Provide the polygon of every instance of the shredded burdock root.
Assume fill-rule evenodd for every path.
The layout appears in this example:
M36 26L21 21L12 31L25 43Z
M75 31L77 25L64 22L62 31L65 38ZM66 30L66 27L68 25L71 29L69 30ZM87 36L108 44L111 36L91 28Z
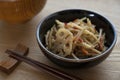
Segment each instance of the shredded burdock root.
M105 34L104 34L102 29L101 28L98 32L95 28L95 25L92 24L89 18L83 17L85 18L80 19L76 19L73 21L67 23L59 21L60 20L56 20L56 24L54 24L54 25L47 33L45 37L46 45L47 48L52 52L61 56L69 58L73 58L77 60L81 58L86 58L98 55L99 53L100 55L102 51L103 52L106 48L104 44L105 42Z

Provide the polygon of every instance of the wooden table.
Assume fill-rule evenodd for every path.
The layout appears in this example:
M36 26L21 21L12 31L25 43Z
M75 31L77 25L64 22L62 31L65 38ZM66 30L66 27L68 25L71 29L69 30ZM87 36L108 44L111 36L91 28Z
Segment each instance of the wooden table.
M34 18L30 21L26 23L18 25L12 25L1 22L0 23L0 59L1 59L7 55L3 52L7 49L11 49L15 47L18 43L22 43L30 47L30 51L28 55L28 57L30 57L41 62L45 63L49 65L60 69L69 73L77 76L83 79L84 80L120 80L120 39L119 34L120 36L120 0L48 0L46 5L42 11ZM47 59L41 52L41 51L38 46L36 39L36 31L38 23L42 20L41 19L52 13L60 10L69 9L85 9L97 12L106 17L115 25L118 37L117 39L117 43L114 49L109 57L104 61L100 64L94 67L87 69L79 69L75 70L65 69L62 68L57 66ZM59 80L49 74L48 74L42 70L38 71L38 70L30 66L25 63L21 63L12 73L8 75L0 71L0 80L49 80Z

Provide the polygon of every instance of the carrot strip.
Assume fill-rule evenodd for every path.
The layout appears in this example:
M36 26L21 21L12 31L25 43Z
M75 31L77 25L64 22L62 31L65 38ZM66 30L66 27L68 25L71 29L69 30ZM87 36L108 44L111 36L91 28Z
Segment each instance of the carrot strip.
M89 54L87 50L82 47L81 50L83 53L83 54L88 55Z
M83 41L83 39L79 38L78 41L82 43Z

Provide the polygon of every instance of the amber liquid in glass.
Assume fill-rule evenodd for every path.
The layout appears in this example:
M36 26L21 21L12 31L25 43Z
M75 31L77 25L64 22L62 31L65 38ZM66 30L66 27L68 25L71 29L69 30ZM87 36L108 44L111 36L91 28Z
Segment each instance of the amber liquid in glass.
M0 0L0 20L6 21L12 23L19 23L27 21L34 17L37 13L41 11L41 10L44 6L46 2L46 0Z

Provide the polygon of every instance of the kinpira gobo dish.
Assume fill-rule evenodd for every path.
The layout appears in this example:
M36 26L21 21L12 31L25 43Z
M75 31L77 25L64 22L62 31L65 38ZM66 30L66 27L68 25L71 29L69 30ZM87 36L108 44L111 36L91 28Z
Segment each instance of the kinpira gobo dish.
M59 55L63 57L76 59L76 60L84 58L86 58L98 55L102 53L102 52L106 50L105 41L105 34L102 29L99 29L99 33L95 28L95 25L91 23L90 19L85 17L81 19L75 19L74 21L66 22L62 22L58 20L56 20L56 24L54 24L52 28L49 30L45 36L45 40L46 48L52 52Z
M39 45L41 49L45 55L47 57L52 61L57 64L61 66L68 67L88 67L93 66L100 63L101 62L106 59L111 52L116 42L116 34L114 26L113 26L109 20L97 13L91 11L75 9L71 9L69 10L65 10L54 13L48 16L39 23L37 30L37 40Z

